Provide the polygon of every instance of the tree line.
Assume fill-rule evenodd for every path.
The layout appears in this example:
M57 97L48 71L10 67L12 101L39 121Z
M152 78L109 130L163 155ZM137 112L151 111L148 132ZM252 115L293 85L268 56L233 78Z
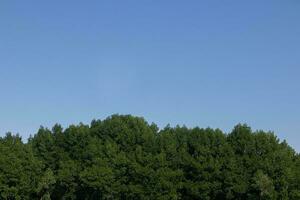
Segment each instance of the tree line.
M0 139L0 199L10 200L49 199L60 200L65 199L94 200L99 199L166 200L170 199L195 200L300 200L300 156L285 141L281 142L272 132L254 131L246 125L238 124L230 133L226 134L219 129L203 128L172 127L168 126L161 130L154 124L149 124L142 118L126 115L114 115L104 120L93 120L90 125L81 124L77 125L72 125L65 129L57 124L51 129L41 127L35 135L29 138L28 142L23 143L20 136L9 133Z

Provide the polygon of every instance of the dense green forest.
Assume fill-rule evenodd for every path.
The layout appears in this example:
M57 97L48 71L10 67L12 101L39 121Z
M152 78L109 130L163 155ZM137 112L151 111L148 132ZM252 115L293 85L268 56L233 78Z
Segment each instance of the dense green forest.
M281 142L272 132L254 131L246 125L237 125L231 133L225 134L221 130L207 128L167 127L161 130L154 124L149 124L142 118L130 116L114 115L104 120L93 120L90 125L72 125L65 129L56 124L51 130L41 127L35 135L29 138L28 143L23 143L21 137L9 133L0 139L0 199L52 199L56 200L63 199L154 199L219 200L227 199L248 200L300 200L300 156L285 142Z

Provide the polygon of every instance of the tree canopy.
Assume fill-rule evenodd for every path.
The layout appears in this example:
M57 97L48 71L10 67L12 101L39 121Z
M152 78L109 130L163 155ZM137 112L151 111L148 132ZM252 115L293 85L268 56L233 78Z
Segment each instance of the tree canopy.
M0 199L14 200L45 199L78 199L82 200L113 199L185 200L255 200L300 200L300 157L285 141L281 142L272 132L254 131L246 125L240 124L234 127L230 133L226 134L219 129L203 128L172 127L168 126L161 130L154 124L150 124L142 118L128 115L114 115L104 120L93 120L90 125L81 124L77 125L72 125L65 129L57 124L51 129L41 127L36 134L29 138L28 142L24 143L19 135L8 134L0 139Z

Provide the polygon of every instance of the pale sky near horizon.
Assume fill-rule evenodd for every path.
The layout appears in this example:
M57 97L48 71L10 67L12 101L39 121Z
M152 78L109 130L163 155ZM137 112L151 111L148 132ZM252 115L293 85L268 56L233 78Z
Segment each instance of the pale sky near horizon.
M0 137L9 131L20 134L25 138L36 132L40 125L50 127L56 123L61 123L64 127L81 122L88 123L93 119L103 119L112 114L131 114L144 117L149 123L154 122L162 127L168 124L219 128L228 133L238 123L246 123L254 129L272 130L281 139L285 140L300 153L300 11L300 0L282 1L272 0L232 1L197 1L161 0L95 1L27 1L5 0L0 3Z

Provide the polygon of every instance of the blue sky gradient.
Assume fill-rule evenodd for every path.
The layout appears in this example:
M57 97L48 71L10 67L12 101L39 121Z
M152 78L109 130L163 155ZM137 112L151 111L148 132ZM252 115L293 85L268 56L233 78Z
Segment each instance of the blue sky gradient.
M281 139L285 139L300 152L300 20L300 1L255 0L249 1L179 1L175 0L153 1L147 0L111 1L23 1L5 0L0 3L0 136L9 131L19 133L25 138L35 133L40 125L51 127L54 123L58 122L65 126L81 122L88 123L95 118L104 118L115 113L143 116L150 122L156 122L161 128L167 124L220 128L228 133L237 123L247 123L254 129L273 130Z

